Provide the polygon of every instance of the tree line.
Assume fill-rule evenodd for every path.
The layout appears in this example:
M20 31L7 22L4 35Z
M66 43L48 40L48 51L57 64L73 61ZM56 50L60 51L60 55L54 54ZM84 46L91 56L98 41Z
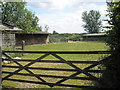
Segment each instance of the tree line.
M25 8L26 4L26 2L4 2L6 3L0 2L1 4L2 20L2 22L13 26L21 28L23 31L24 32L30 33L28 32L42 31L41 28L40 26L39 28L38 22L39 20L37 16L27 9Z
M82 36L87 33L61 33L61 34L55 31L53 31L53 33L49 35L50 38L49 39L50 43L59 42L67 42L68 40L75 41L81 41L82 40Z
M39 18L33 13L29 10L25 8L25 7L27 3L25 2L8 2L4 3L0 2L1 4L2 17L2 22L13 26L21 28L24 32L29 32L42 31L42 29L45 29L46 33L49 29L48 25L47 25L44 27L38 25ZM102 22L100 18L101 16L100 12L95 10L91 10L88 12L89 11L84 11L82 14L82 19L84 23L85 21L85 24L83 26L84 30L88 33L99 33L102 29Z

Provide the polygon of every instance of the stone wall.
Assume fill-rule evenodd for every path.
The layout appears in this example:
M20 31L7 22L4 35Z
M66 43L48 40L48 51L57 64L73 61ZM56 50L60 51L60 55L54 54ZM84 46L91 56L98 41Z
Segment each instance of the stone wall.
M2 33L2 47L11 46L15 45L15 34L7 33Z

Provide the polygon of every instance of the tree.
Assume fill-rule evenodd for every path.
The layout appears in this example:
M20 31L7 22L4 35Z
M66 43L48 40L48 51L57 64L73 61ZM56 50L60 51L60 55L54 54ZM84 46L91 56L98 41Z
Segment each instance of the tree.
M107 28L109 29L108 34L108 38L107 43L110 47L110 51L111 50L115 52L111 54L110 57L112 57L108 60L107 60L108 62L104 64L105 70L105 72L104 72L100 81L100 86L106 88L118 88L120 87L119 82L120 84L120 2L107 2L108 7L108 11L109 15L108 13L109 18L108 23L111 25Z
M53 34L58 34L58 31L57 33L54 29Z
M85 22L85 25L83 25L84 28L87 33L97 33L101 31L101 28L102 26L100 18L101 16L100 12L95 10L92 10L88 12L86 11L83 12L82 15L83 22Z
M24 32L34 32L40 29L40 27L38 25L38 21L39 21L38 17L34 16L36 15L34 14L30 11L25 8L26 2L5 2L7 3L3 4L2 9L2 14L3 12L2 17L2 22L5 23L18 27L24 30Z
M49 26L47 25L45 25L45 32L48 32Z
M120 49L120 35L119 37L120 33L120 2L108 2L107 4L109 8L108 9L109 14L108 15L110 19L108 20L107 20L110 26L108 27L109 29L108 33L109 39L107 40L107 44L110 46L111 50L119 51Z
M23 11L24 10L24 5L25 5L25 3L20 3L18 2L18 3L15 3L15 2L10 2L8 3L7 1L5 4L3 4L3 6L2 6L2 12L3 14L2 14L2 22L12 25L16 25L17 22L18 22L18 18L19 16L22 16L22 14L21 11ZM18 7L20 7L18 8ZM20 8L20 9L19 9ZM18 17L17 16L18 16Z

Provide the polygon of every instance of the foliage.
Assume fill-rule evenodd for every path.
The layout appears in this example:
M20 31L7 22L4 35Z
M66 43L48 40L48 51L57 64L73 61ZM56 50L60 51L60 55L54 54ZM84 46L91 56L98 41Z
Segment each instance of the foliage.
M61 42L67 42L67 38L64 36L60 34L53 34L49 35L50 38L49 39L50 43Z
M108 20L109 25L110 23L110 27L107 27L111 30L108 31L109 38L107 42L107 43L111 48L111 50L120 50L120 39L119 41L120 37L119 34L120 36L120 1L119 3L115 2L117 3L113 2L112 3L108 3L108 6L111 8L108 8L109 14L108 15L110 19L111 20Z
M79 35L74 35L70 37L69 36L68 40L76 41L80 41L81 36Z
M54 30L52 34L57 34L59 33L55 31Z
M55 31L52 32L54 33L50 35L50 41L51 43L56 42L67 42L69 40L76 41L80 41L80 39L83 34L84 33L80 34L74 33L76 34L72 33L74 34L67 33L59 34Z
M101 23L100 16L101 16L100 12L95 10L92 10L88 12L86 11L83 12L82 15L83 22L85 22L85 25L83 25L84 28L87 33L97 33L101 31L102 24Z
M49 28L49 26L47 25L45 25L45 32L48 32Z
M1 9L2 5L2 2L0 0L0 23L2 19L2 13Z
M34 15L36 14L34 14L30 11L25 8L26 2L7 2L3 4L2 7L2 14L3 12L2 17L2 21L3 23L7 23L7 24L15 26L20 28L24 30L24 32L33 32L41 29L40 28L38 25L38 22L39 20L37 16Z
M47 25L43 26L40 26L39 28L41 31L48 32L49 28L49 26Z
M100 80L100 87L109 88L119 88L120 78L120 54L119 56L120 48L120 2L109 2L107 3L108 7L108 9L109 15L108 13L109 18L108 22L110 25L111 26L107 27L109 29L108 34L109 37L108 38L107 44L110 46L110 50L114 51L116 53L111 54L111 58L108 60L107 61L109 62L105 63L104 67L106 68L105 71L102 76Z

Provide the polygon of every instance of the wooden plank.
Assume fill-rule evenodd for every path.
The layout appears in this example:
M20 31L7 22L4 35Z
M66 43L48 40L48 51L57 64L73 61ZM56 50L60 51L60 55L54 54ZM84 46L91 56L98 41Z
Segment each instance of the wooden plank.
M28 68L25 67L26 67L18 63L18 62L13 60L21 68L19 69L21 71L21 69L25 69L26 71L35 76L37 79L41 80L42 82L47 82L38 76L33 73L32 71L30 71ZM46 56L46 55L44 55L38 58L40 59ZM11 77L10 75L7 76L4 79ZM11 57L8 56L7 54L3 54L6 55L9 58L11 59ZM34 63L35 61L30 63ZM14 72L13 72L14 73ZM12 74L11 75L12 75ZM13 74L14 75L14 74Z
M73 69L67 69L55 68L48 68L36 67L28 67L28 69L43 70L52 71L68 71L75 72L77 70ZM97 73L103 73L105 71L103 70L89 70L86 72ZM13 66L3 65L3 68L21 68L18 66Z
M19 69L21 72L21 69L24 69L31 74L35 76L35 77L41 81L46 83L47 82L43 79L36 75L31 71L27 68L26 69L27 66L28 65L23 66L16 61L12 60L18 65L19 65L20 69ZM6 79L12 76L13 75L14 75L14 71L12 75L11 73L11 76L10 74L3 79ZM47 56L47 54L44 55L38 58L39 59L43 58ZM4 56L5 55L9 58L11 59L11 57L10 57L6 54L4 52ZM35 61L30 63L27 65L32 64L35 63ZM17 71L19 72L18 69Z
M48 85L52 87L55 86L61 86L59 85L67 86L63 84L61 84L61 83L69 79L87 79L86 77L82 78L83 77L75 77L81 73L83 73L88 76L89 76L90 81L91 80L93 80L97 81L98 79L98 78L90 74L91 73L102 73L104 71L100 70L89 70L92 68L102 63L107 62L103 59L102 61L77 61L71 60L73 61L67 61L56 54L110 54L115 52L105 51L81 51L83 52L77 51L5 51L1 52L5 55L5 53L34 53L32 54L40 53L44 54L44 53L46 54L42 56L35 60L31 60L27 59L26 61L31 62L27 64L28 65L22 66L22 65L18 63L20 60L14 59L13 59L10 57L6 55L9 59L5 59L9 61L13 61L18 65L20 66L7 66L3 65L3 67L20 68L14 72L5 72L3 73L8 73L10 74L2 79L5 80L10 80L17 81L14 79L15 80L11 79L7 79L10 77L15 74L18 75L23 75L34 76L43 82L39 82L45 85ZM41 75L35 74L31 71L29 69L46 70L64 71L71 71L76 72L71 75L69 76L62 76L46 75ZM75 69L67 69L53 68L49 68L33 67L28 67L35 63L37 62L54 63L65 63L74 68ZM48 83L44 80L41 78L39 77L46 77L59 78L63 78L63 79L55 83ZM59 59L61 61L49 60L40 60L42 59L49 55L50 55L50 54ZM84 69L83 70L78 67L72 63L88 64L92 64L92 65L91 65ZM29 72L29 74L19 73L17 72L19 72L24 69ZM25 61L25 59L20 59L22 60L21 61ZM66 85L72 87L75 85L70 86L72 85ZM27 82L25 81L23 79L23 83L24 82ZM16 80L18 81L22 81L22 80ZM31 84L31 81L27 81L30 82ZM77 87L76 84L75 86ZM93 64L91 63L95 63ZM89 73L87 72L91 72ZM32 82L34 82L33 80Z
M59 76L51 75L47 75L35 74L41 77L45 77L56 78L68 78L68 76ZM93 79L86 77L72 77L71 79L84 80L93 80ZM24 73L13 73L16 75L20 75L29 76L33 76L35 75ZM11 72L3 71L3 75L4 73L9 74L13 72ZM99 78L98 77L98 79L99 79Z
M32 83L36 84L49 85L53 85L55 83L47 83L34 81L23 80L15 79L7 79L5 80L14 81L21 82ZM81 88L96 88L98 87L92 86L85 86L75 85L63 84L57 84L59 85L55 85L58 86L70 87Z
M23 52L25 49L25 42L26 41L22 40L22 48Z
M97 61L78 61L70 60L72 61L67 61L71 63L84 64L91 64L99 62ZM14 60L20 62L31 62L36 60L24 59L4 59L2 60L10 61ZM64 63L64 62L56 60L39 60L41 61L36 61L36 62L49 63Z
M24 69L32 75L34 75L34 77L35 77L41 81L45 83L47 83L47 82L36 74L35 74L27 68Z
M115 52L112 51L2 51L2 53L43 53L56 54L111 54Z
M4 80L12 76L13 75L15 74L13 73L17 73L24 69L30 73L33 74L35 73L33 73L29 70L28 69L27 67L37 62L34 62L42 59L49 55L50 54L46 54L42 56L41 56L33 62L26 64L28 65L23 66L17 62L15 60L14 62L18 65L19 65L20 68L12 73L8 75L5 77L4 76ZM41 81L45 82L47 81L45 81L41 78L37 76L35 76L35 77L40 79ZM5 55L9 58L12 58L7 55L7 54L3 53Z
M3 78L3 80L4 80L14 75L14 73L16 73L22 70L24 67L20 65L17 61L13 61L18 65L19 65L19 69L10 74ZM10 56L5 53L2 54L4 55L10 59L12 59Z
M108 56L107 58L100 60L100 61L93 64L85 68L84 70L87 71L96 66L103 63L107 62L111 57L112 56Z
M88 76L92 79L97 81L98 79L94 76L84 70L82 70L78 67L71 63L66 61L66 60L55 54L52 54L52 55L65 63L74 68L78 71L77 72L71 75L70 76L69 78L65 78L57 82L55 82L57 83L52 86L57 85L71 78L72 77L74 77L80 74L81 73L83 73Z
M75 65L67 61L59 56L55 54L52 54L53 56L57 58L61 61L72 67L78 71L82 72L80 71L83 71Z
M40 61L44 58L50 55L51 54L47 53L45 54L42 56L41 56L35 60L33 61L35 62L31 62L24 66L25 68L28 67L33 64L37 62L38 61Z
M74 71L75 72L77 70L73 69L65 69L53 68L48 68L36 67L26 67L29 69L42 70L48 70L61 71ZM12 68L21 68L18 66L11 66L3 65L3 67Z
M60 80L54 84L51 85L51 87L58 85L59 85L63 82L65 82L65 81L77 76L78 75L82 72L77 72L73 74L66 78L64 78L61 80Z

